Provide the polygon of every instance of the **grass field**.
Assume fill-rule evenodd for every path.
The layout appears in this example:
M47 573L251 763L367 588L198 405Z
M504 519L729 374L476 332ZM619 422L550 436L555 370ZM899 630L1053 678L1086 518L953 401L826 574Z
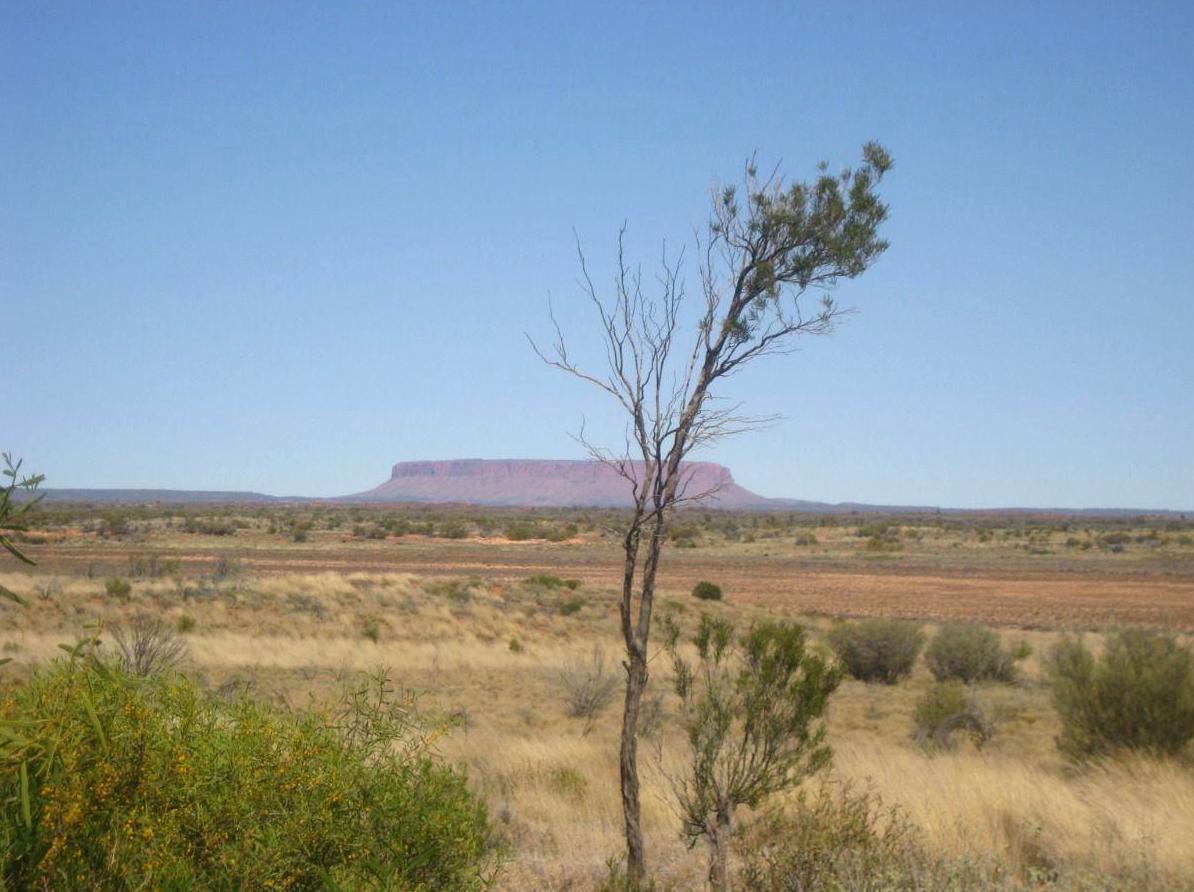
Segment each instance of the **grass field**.
M143 612L163 616L187 641L184 669L212 689L246 687L256 695L297 705L329 696L349 673L383 667L453 727L437 744L444 757L468 766L472 783L483 793L509 847L502 888L587 888L603 874L606 859L621 849L616 757L619 711L615 701L591 727L565 714L561 677L598 647L617 670L616 591L618 545L610 514L288 508L174 513L166 509L107 511L77 507L45 509L25 543L39 566L23 571L8 563L0 582L28 597L29 607L0 606L0 652L14 661L3 671L17 679L92 622L112 628ZM780 615L806 623L819 643L836 617L882 615L936 622L965 618L995 625L1004 639L1032 646L1015 684L979 684L975 694L996 728L989 744L930 755L912 740L914 702L932 681L922 664L908 681L892 688L847 681L831 702L828 729L835 757L829 778L870 789L908 816L936 852L1003 863L1014 876L1113 874L1137 876L1141 889L1194 879L1194 770L1189 759L1136 758L1076 767L1063 760L1054 743L1059 726L1041 675L1040 657L1063 631L1101 632L1127 624L1194 631L1194 524L1172 519L1105 520L974 516L884 518L682 515L666 558L660 608L690 622L704 608L741 620ZM682 889L700 884L704 855L685 850L658 769L681 755L669 717L674 705L666 695L644 780L649 857L664 881ZM697 603L688 592L702 578L724 588L724 603ZM653 663L653 690L667 692L665 660ZM532 577L576 579L574 587Z

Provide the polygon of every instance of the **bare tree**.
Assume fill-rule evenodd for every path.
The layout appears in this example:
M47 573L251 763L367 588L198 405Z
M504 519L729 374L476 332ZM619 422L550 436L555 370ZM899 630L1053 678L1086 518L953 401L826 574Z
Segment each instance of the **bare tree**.
M714 187L709 221L694 236L702 304L697 304L691 345L676 342L688 327L683 252L671 260L665 251L654 286L645 283L640 269L629 264L623 251L625 228L619 234L616 273L611 297L601 298L578 243L582 288L597 312L606 361L603 371L591 371L577 365L553 313L556 339L548 351L531 344L545 362L595 386L617 401L628 417L626 449L616 452L592 444L581 429L580 440L592 456L610 466L627 481L633 504L623 535L624 561L620 613L627 674L620 753L621 791L627 847L627 878L637 888L647 876L640 816L637 738L639 712L648 678L648 646L657 573L670 515L678 505L713 494L690 491L691 476L684 462L691 451L731 434L757 427L770 419L747 416L717 393L719 383L761 356L790 352L800 335L827 335L847 310L836 305L829 294L839 281L860 276L888 246L877 233L888 212L875 190L892 163L886 149L874 142L864 145L862 166L833 176L822 163L815 181L786 183L777 169L762 177L754 160L747 162L741 186ZM809 291L821 295L815 308L805 306Z
M136 676L149 676L172 669L186 654L187 646L161 618L147 614L137 614L126 627L116 626L111 632L120 652L120 665L123 670Z
M588 734L592 729L597 717L613 700L617 686L617 677L612 668L608 666L604 650L599 646L594 646L590 661L574 661L560 671L558 678L564 697L568 716L585 719L584 734Z

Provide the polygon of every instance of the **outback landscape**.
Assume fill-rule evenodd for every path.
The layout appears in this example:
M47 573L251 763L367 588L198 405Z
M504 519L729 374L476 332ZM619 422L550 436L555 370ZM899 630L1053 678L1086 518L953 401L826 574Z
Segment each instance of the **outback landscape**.
M58 3L0 5L0 892L1194 892L1194 265L1188 209L1194 206L1194 4L497 3Z
M38 566L0 574L0 583L23 596L29 605L4 604L0 640L9 678L30 672L86 628L100 628L101 651L118 649L111 635L153 618L182 647L177 666L213 692L238 690L291 709L331 700L349 679L381 670L443 728L434 750L463 769L492 816L498 888L585 889L606 882L621 839L617 776L619 522L618 510L366 505L76 505L51 502L38 506L19 541ZM844 621L868 618L904 619L932 636L945 625L977 623L993 630L1009 653L1019 648L1013 675L969 683L965 694L984 716L981 736L963 727L945 746L926 743L916 712L936 683L923 658L894 686L846 679L825 713L833 767L802 785L808 798L843 790L865 802L881 824L894 809L935 864L923 888L1185 889L1194 875L1194 782L1188 757L1143 752L1076 763L1057 748L1061 727L1041 662L1061 636L1080 634L1097 649L1106 632L1128 626L1188 635L1194 628L1194 521L1174 516L1101 517L1040 515L733 512L693 508L677 516L660 585L660 611L691 627L703 611L745 625L762 618L784 618L807 627L816 648L832 653L832 630ZM647 737L658 748L644 766L644 821L661 888L690 888L703 880L703 857L685 847L666 777L684 753L666 662L654 660ZM721 600L700 600L692 592L702 580L721 587ZM950 871L955 885L927 885L933 871ZM606 691L590 704L576 699L593 685Z

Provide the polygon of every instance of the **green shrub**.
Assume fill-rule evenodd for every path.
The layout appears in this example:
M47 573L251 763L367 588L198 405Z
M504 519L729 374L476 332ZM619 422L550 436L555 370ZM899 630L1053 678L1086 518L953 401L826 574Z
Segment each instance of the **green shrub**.
M449 522L442 525L438 531L438 536L442 538L453 539L463 539L468 537L469 533L469 528L461 522Z
M197 624L194 618L187 614L179 615L176 625L177 631L181 634L187 634L195 630Z
M570 590L576 590L581 584L580 580L574 579L567 579L552 575L540 574L527 578L527 584L536 585L551 589L564 588Z
M390 689L384 678L349 694L338 709L327 712L281 712L246 699L227 700L207 696L186 679L173 673L137 679L104 664L60 661L0 700L0 799L0 872L5 888L104 889L479 889L492 869L491 838L485 808L469 790L464 776L437 763L428 753L428 733L411 718L410 703L378 695Z
M525 649L525 647L517 637L513 637L509 640L508 647L509 651L516 654L523 653Z
M381 631L378 621L374 618L367 618L364 624L363 631L363 636L375 643L379 642L381 635Z
M131 595L131 584L126 580L119 578L111 578L105 581L105 592L110 597L125 600Z
M505 528L504 533L505 537L511 541L520 542L542 537L535 526L528 524L515 524Z
M574 596L563 601L559 606L560 613L565 616L571 616L580 612L587 603L585 598L578 596Z
M1097 660L1079 639L1062 639L1051 651L1045 665L1063 728L1057 745L1075 759L1125 748L1172 754L1182 750L1194 736L1194 652L1171 634L1126 629L1108 638L1103 655Z
M960 681L938 682L928 689L917 701L914 714L916 740L923 746L943 750L951 749L954 744L953 733L962 730L969 732L974 743L980 747L987 742L993 732L993 728L976 702Z
M579 532L578 527L574 524L570 523L557 527L550 528L544 533L544 537L547 541L555 543L571 540L577 536Z
M926 663L937 681L958 680L968 683L986 680L1013 682L1016 673L1014 656L1002 648L999 637L995 632L985 627L973 625L946 625L940 629L926 649Z
M879 798L869 793L856 793L848 786L838 790L823 783L813 795L803 791L788 810L768 812L744 828L740 849L742 857L741 880L743 888L757 892L814 892L844 892L848 890L921 889L921 885L886 885L885 878L891 878L914 859L913 828L899 811L884 808Z
M849 674L860 681L893 684L910 674L925 640L924 634L918 625L904 621L874 618L840 624L831 629L828 635L829 643Z
M818 544L818 540L816 536L809 532L804 532L797 535L794 541L795 546L810 546Z
M720 601L722 598L722 591L719 585L706 581L699 581L694 587L691 594L698 599L703 600L713 600Z

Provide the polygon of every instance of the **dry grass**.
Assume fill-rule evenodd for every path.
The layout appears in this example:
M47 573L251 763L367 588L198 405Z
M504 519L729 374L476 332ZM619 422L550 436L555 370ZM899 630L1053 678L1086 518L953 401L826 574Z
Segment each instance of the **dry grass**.
M568 718L558 683L559 672L600 645L617 653L614 596L610 590L587 585L575 593L511 581L422 579L403 573L246 573L218 581L199 577L135 580L128 600L114 602L104 594L104 579L5 573L0 582L31 597L29 609L3 608L0 648L19 672L56 654L56 645L88 622L116 623L150 610L173 622L185 615L193 621L186 669L214 687L238 680L264 695L298 703L327 694L344 672L386 666L400 682L422 692L425 708L456 718L458 728L440 744L444 756L467 766L473 781L487 798L512 852L502 883L508 889L584 887L602 875L606 858L619 852L621 827L616 764L618 705L607 708L587 735L584 720ZM1095 866L1108 871L1146 862L1164 875L1194 877L1194 772L1188 764L1142 760L1075 769L1062 762L1053 744L1057 723L1039 676L1038 657L1054 637L1053 631L1004 630L1009 641L1027 637L1034 650L1017 685L982 685L977 693L998 732L987 748L930 756L911 741L913 703L930 679L924 669L894 689L847 682L832 703L829 725L836 777L864 784L904 811L938 852L952 855L979 854L1037 867ZM698 885L703 872L702 857L684 850L660 780L647 759L644 805L652 864L680 889ZM700 609L687 598L666 598L663 606L691 618ZM760 608L732 604L700 606L750 619ZM681 753L681 742L668 736L663 749L666 759ZM560 609L564 599L579 596L585 603L575 614ZM804 617L819 636L830 621ZM369 619L379 628L376 643L363 633ZM657 662L655 684L666 686L665 668Z

